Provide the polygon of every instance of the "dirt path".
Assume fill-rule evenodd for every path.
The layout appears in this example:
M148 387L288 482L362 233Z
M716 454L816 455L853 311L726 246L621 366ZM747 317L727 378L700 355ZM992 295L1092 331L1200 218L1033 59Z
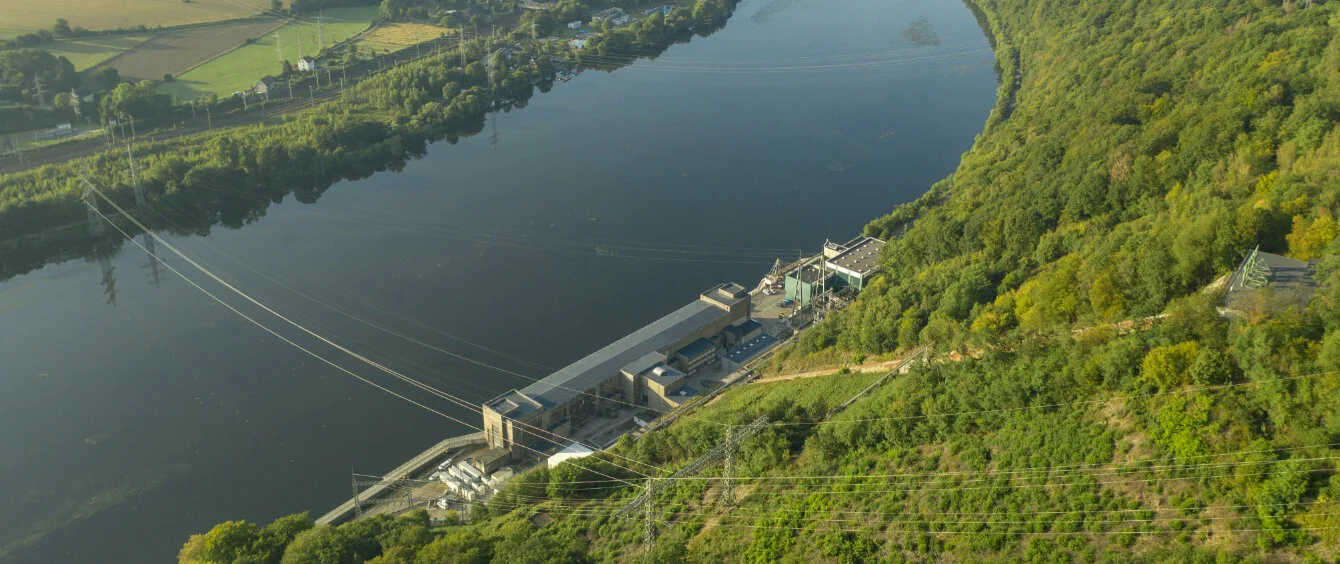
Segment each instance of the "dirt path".
M781 374L757 378L753 383L764 383L833 375L842 368L828 368ZM887 372L904 361L907 357L901 357L897 359L874 363L870 363L847 367L852 373L880 373Z

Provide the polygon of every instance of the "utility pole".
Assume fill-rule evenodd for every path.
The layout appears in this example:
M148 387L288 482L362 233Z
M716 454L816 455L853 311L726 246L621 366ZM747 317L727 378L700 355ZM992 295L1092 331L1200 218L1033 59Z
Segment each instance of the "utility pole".
M309 93L312 107L313 106L315 105L314 94L314 87L310 85L309 86Z
M247 110L247 96L244 92L241 96L241 97L243 104L244 114Z
M206 106L207 120L208 127L211 131L212 129L212 120L209 106Z
M280 30L276 30L275 34L276 40L276 53L277 61L282 61L284 60L282 48L282 34Z
M328 87L333 86L332 72L329 67L327 67L327 71Z
M342 76L341 83L341 85L340 94L342 100L345 96L345 80Z
M35 76L33 79L34 84L35 96L38 99L39 107L46 107L46 103L44 97L45 93L43 81L40 77Z
M646 489L648 493L648 497L645 505L644 530L644 536L643 543L645 551L649 554L654 547L654 530L653 511L654 499L651 495L653 485L653 479L649 477L646 481Z
M288 89L289 95L290 100L294 97L292 89L292 81L291 76L286 82Z
M73 111L75 115L76 120L82 117L81 106L80 100L74 88L71 88L70 94L71 98L71 103Z

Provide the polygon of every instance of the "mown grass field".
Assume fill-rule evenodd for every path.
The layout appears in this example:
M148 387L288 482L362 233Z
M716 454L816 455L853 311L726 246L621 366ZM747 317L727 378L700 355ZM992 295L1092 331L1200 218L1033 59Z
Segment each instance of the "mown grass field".
M358 40L357 45L360 50L382 53L392 52L445 35L450 35L455 32L447 28L418 23L387 23L379 26Z
M225 95L252 87L262 76L279 74L282 68L279 55L295 64L303 55L316 55L318 41L315 21L296 21L258 38L253 42L183 73L172 82L160 85L160 91L172 94L182 100L194 99L210 93ZM326 45L342 41L354 36L365 29L377 15L377 7L352 7L325 10L324 36Z
M11 37L36 30L50 28L58 17L67 19L71 26L80 26L93 30L114 29L120 27L131 27L142 24L149 27L177 25L224 20L255 15L269 7L269 0L193 0L189 3L180 0L68 0L57 2L47 0L4 0L0 5L0 37Z
M133 36L119 36L86 38L60 41L43 45L41 48L57 56L64 56L73 63L77 71L81 71L99 64L151 39L152 35L137 35Z
M137 80L141 79L160 80L165 73L177 74L242 44L249 39L260 37L282 25L283 21L248 21L161 34L99 64L117 68L123 78Z

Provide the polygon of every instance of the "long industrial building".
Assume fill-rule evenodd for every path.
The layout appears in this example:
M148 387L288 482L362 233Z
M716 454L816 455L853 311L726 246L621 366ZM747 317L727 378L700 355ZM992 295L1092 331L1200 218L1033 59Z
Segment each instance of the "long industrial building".
M758 335L761 329L750 317L751 299L745 288L734 282L719 285L701 294L698 299L586 357L520 390L513 390L483 404L483 426L486 441L498 455L505 451L513 458L533 458L555 446L584 422L629 404L660 410L670 409L697 392L685 384L685 378L716 364L718 349L736 345Z

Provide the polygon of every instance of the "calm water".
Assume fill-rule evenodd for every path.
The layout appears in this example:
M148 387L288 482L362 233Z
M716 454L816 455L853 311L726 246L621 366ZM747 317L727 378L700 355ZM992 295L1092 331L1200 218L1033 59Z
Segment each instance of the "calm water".
M951 0L746 0L725 30L613 73L589 72L532 99L529 107L500 115L481 135L435 146L403 169L333 186L314 205L285 200L242 229L215 228L209 237L168 238L174 245L249 294L337 341L474 403L528 381L450 356L449 352L530 377L571 361L694 298L697 292L725 279L753 285L776 257L856 235L864 222L917 195L951 171L979 129L993 101L995 81L986 40L967 7ZM159 562L172 560L185 537L226 519L268 520L305 509L318 515L349 496L349 470L382 473L441 438L471 430L363 384L254 327L166 270L155 285L144 253L129 243L109 260L116 279L116 305L107 303L98 262L68 260L0 284L0 560L30 562ZM222 290L178 257L167 262L283 334L371 380L406 391ZM467 409L406 392L434 408L471 423L478 421ZM939 43L902 31L924 16ZM189 209L162 211L160 224ZM218 186L222 198L243 187Z

